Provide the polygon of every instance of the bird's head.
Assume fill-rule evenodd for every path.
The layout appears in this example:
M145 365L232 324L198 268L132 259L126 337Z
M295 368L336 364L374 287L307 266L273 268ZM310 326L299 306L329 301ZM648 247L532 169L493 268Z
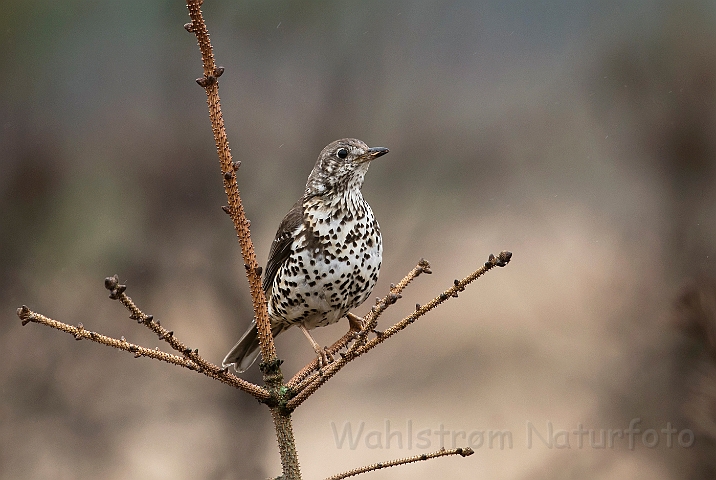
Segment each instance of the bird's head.
M305 196L309 197L343 192L353 189L361 189L365 174L371 161L387 153L389 149L382 147L370 147L360 140L347 138L335 141L326 146L320 154L307 182Z

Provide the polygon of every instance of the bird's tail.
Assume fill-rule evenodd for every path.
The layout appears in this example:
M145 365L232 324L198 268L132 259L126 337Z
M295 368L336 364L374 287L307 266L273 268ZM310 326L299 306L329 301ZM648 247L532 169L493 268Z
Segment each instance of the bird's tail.
M241 373L249 369L260 353L259 346L258 332L255 319L253 319L248 329L241 338L226 356L222 362L222 367L228 367L232 364L237 371ZM272 327L272 334L274 338L286 328L284 325L279 324Z

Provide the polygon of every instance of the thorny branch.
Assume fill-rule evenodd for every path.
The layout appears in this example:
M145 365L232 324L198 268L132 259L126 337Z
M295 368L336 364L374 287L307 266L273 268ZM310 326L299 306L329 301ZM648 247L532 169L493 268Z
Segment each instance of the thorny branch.
M195 34L201 52L204 75L196 81L206 92L212 129L220 162L225 192L228 199L228 205L223 210L231 217L240 243L250 290L257 328L262 361L260 365L267 388L271 394L270 408L278 441L283 473L285 480L299 480L301 476L292 428L290 413L281 407L283 401L283 376L272 336L266 301L261 282L261 268L258 264L250 234L250 223L245 214L237 185L237 173L241 162L233 162L225 129L220 103L217 78L224 72L224 68L216 66L206 25L200 8L203 0L186 0L191 22L184 25L187 31Z
M364 343L367 335L374 330L377 320L377 315L372 322L368 315L357 328L353 329L332 345L326 349L327 353L334 355L347 346L351 341L355 340L356 344L360 339ZM394 295L396 300L399 298L401 293L408 284L422 273L431 274L430 266L427 260L421 259L415 267L396 285L391 285L390 291L390 295ZM298 385L320 367L318 357L299 371L286 385L287 387L295 392L302 390ZM378 299L376 306L380 305L383 300ZM389 305L387 303L380 313Z
M485 264L462 280L455 280L453 286L448 289L423 306L417 304L414 312L383 332L376 332L376 337L369 341L360 340L373 330L378 318L386 309L400 298L400 292L417 274L416 270L430 265L421 266L422 261L398 285L393 287L388 295L378 301L364 319L366 326L357 335L356 341L351 345L346 353L341 355L337 360L295 384L293 390L295 396L285 405L289 409L295 409L321 386L351 361L367 352L397 333L434 308L451 298L456 298L465 288L469 284L496 266L503 267L507 265L512 257L512 252L503 251L496 257L492 254Z
M129 310L131 318L144 325L155 333L159 339L167 342L174 351L181 352L181 356L162 351L157 347L153 349L130 343L123 336L119 339L107 336L85 329L82 323L74 326L52 319L31 310L24 305L16 311L24 326L30 322L42 324L73 335L78 340L86 339L135 354L135 358L146 357L184 367L220 381L226 384L244 391L264 402L270 399L270 394L266 389L233 375L226 369L209 362L199 355L197 348L193 350L177 339L173 331L169 331L160 325L159 321L155 321L153 316L142 312L125 292L127 286L118 283L118 278L114 276L105 279L105 286L110 292L110 298L118 300Z
M257 262L250 234L250 222L246 217L238 190L237 175L241 162L232 160L219 99L217 79L223 74L225 68L216 66L208 33L200 8L203 0L186 0L191 21L184 26L187 31L195 34L201 52L204 75L196 81L206 91L208 107L228 205L222 208L232 219L241 248L258 329L262 360L261 367L267 387L262 387L239 378L200 356L197 349L193 350L177 339L173 332L166 329L150 315L143 313L125 293L126 286L119 283L117 276L105 278L105 285L110 291L110 298L120 301L130 312L130 317L148 328L179 354L174 354L129 343L124 337L117 339L86 330L81 323L74 326L46 317L23 306L16 311L23 325L32 322L45 325L73 335L77 340L86 339L132 353L137 357L147 357L187 368L249 393L270 407L276 430L283 469L282 479L292 480L301 478L291 423L291 412L347 364L386 340L448 299L457 296L466 286L495 266L505 266L510 260L512 254L503 250L497 258L492 255L483 266L462 280L455 280L453 286L423 306L417 305L414 312L383 332L376 331L378 317L401 297L401 293L409 283L422 273L431 273L428 262L423 260L396 285L391 285L389 293L377 302L363 320L350 314L351 330L327 350L332 356L345 348L346 352L327 366L320 368L317 360L309 363L285 385L271 333L265 296L261 284L262 269ZM336 480L383 468L450 455L470 456L473 450L457 448L370 465L328 478ZM377 335L369 340L370 333Z
M271 332L265 297L261 284L261 268L258 264L250 234L250 222L246 216L238 189L237 175L241 162L233 162L225 128L218 90L218 78L224 73L224 68L216 66L207 28L200 7L203 0L187 0L187 6L192 21L183 26L187 31L195 34L201 52L204 75L196 80L199 85L205 89L213 133L221 167L225 192L228 200L228 205L222 208L231 218L238 236L251 293L253 308L257 321L262 359L266 364L276 364L278 360Z
M445 456L454 455L460 455L463 457L471 456L474 452L470 447L465 448L457 448L449 450L442 448L435 452L413 456L395 460L377 463L358 468L348 471L326 478L325 480L341 480L353 476L368 472L391 467Z

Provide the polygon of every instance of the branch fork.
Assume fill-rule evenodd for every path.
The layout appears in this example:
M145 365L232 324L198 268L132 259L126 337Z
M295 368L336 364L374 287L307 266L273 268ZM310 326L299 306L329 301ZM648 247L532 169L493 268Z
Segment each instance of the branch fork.
M232 220L240 245L257 325L261 356L260 368L265 386L253 384L204 359L196 348L192 349L177 338L174 331L167 330L151 315L143 313L126 293L127 286L120 283L117 275L104 279L110 298L118 301L130 312L130 318L149 329L175 353L165 352L158 347L151 349L128 342L124 337L116 339L86 329L82 323L75 326L55 320L33 311L24 305L16 311L24 326L31 322L48 326L73 335L78 340L85 339L131 353L136 357L146 357L183 367L249 393L270 408L277 436L283 471L282 480L296 480L301 478L291 421L291 413L311 395L350 362L376 347L442 303L457 296L468 285L494 267L505 267L513 255L505 250L497 256L491 255L481 267L461 280L455 280L452 286L424 305L417 304L413 312L384 331L376 330L378 319L386 309L400 300L404 289L419 275L432 273L429 263L423 259L396 285L392 284L386 296L379 299L363 319L348 313L350 331L325 350L334 361L322 366L317 359L309 363L285 383L271 333L265 296L261 284L262 268L258 265L250 233L250 223L245 214L238 189L237 176L241 161L233 161L227 138L218 93L218 79L224 72L224 68L215 64L212 47L200 7L203 0L186 0L191 22L184 25L185 29L196 36L203 62L203 76L195 81L206 90L209 113L228 205L222 207ZM333 476L328 480L337 480L366 472L403 464L451 455L468 456L475 452L468 448L458 448L378 463Z

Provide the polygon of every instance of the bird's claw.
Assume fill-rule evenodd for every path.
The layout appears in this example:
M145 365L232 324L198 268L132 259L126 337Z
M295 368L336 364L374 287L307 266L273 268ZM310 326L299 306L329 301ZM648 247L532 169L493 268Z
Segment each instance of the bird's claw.
M357 333L362 331L367 327L367 323L363 317L359 317L349 312L345 315L347 316L349 322L350 330Z
M323 347L323 348L316 349L317 357L318 361L319 369L324 367L328 365L334 361L334 357L328 352L327 348Z

